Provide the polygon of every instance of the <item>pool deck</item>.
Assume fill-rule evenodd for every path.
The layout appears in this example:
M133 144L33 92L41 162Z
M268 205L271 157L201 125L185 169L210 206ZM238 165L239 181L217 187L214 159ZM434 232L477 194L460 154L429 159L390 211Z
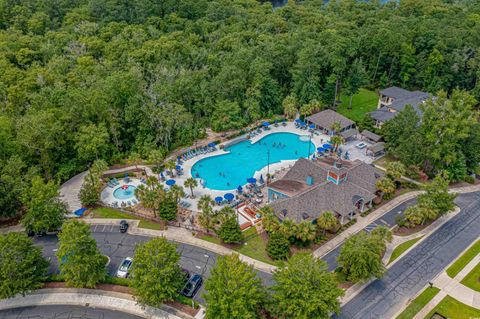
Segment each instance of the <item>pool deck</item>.
M199 184L194 190L195 198L182 199L192 205L188 208L194 211L198 211L197 204L199 198L203 195L209 195L213 198L219 196L223 196L227 193L232 193L236 194L236 188L229 190L216 190L203 187ZM288 122L286 126L278 125L278 127L271 125L269 130L262 130L262 133L255 136L250 139L251 143L253 144L267 135L275 133L293 133L299 135L309 135L308 130L303 130L295 127L294 122ZM183 175L174 177L178 185L183 186L184 187L185 180L191 177L191 169L195 163L205 158L229 153L220 148L218 150L210 153L200 155L184 162L182 166L184 173ZM284 160L270 165L269 169L271 175L291 167L297 160ZM311 141L315 146L314 150L322 145L331 138L325 134L314 135L314 134ZM255 172L253 177L259 179L262 174L265 179L268 167L265 167ZM190 195L190 189L185 187L185 192ZM229 143L232 141L228 141L225 143Z
M116 189L121 186L126 184L127 185L137 187L142 184L140 180L135 178L130 178L130 181L127 183L124 182L123 179L118 180L120 184L119 185L112 188L112 187L107 186L102 190L101 195L101 201L105 204L112 207L113 203L116 202L118 203L118 208L122 204L120 203L125 202L126 206L124 207L133 206L127 204L128 201L132 202L132 199L136 199L138 202L138 200L134 195L132 198L128 199L119 199L115 198L113 194Z

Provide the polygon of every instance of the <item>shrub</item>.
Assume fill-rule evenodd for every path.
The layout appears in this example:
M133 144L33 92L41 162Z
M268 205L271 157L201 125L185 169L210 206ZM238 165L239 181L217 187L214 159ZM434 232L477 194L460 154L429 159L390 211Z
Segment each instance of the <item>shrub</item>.
M275 260L281 260L285 259L289 256L290 250L290 244L288 239L283 233L279 232L273 232L269 237L267 245L267 252L270 257Z

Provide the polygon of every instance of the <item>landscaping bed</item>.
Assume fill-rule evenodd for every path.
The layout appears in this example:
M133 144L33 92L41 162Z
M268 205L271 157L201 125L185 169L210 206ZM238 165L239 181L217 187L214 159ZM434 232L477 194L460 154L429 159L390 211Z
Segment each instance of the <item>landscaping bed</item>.
M418 225L414 227L407 227L403 226L401 227L396 227L393 233L397 236L408 236L419 232L426 228L436 220L431 220L422 225Z

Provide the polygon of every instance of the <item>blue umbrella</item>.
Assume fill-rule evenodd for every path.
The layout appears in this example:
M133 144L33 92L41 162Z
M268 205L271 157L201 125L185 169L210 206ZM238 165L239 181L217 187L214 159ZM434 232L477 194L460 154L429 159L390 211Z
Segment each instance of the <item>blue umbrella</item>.
M299 124L303 122L299 119L296 119L295 122Z
M263 184L264 184L263 173L260 177L260 183Z
M179 170L182 170L182 167L179 165L177 165L176 168L177 172Z
M226 193L225 195L224 193L224 198L228 201L229 201L233 200L235 196L233 195L235 194L230 193Z
M285 117L284 119L283 117L282 122L285 123L286 121Z
M322 152L326 151L326 149L322 147L318 147L317 150L317 152Z
M265 121L265 123L264 121L262 125L265 127L267 127L271 124L267 121Z
M215 199L215 202L219 203L222 202L223 198L220 196L216 197L215 197L214 201Z
M323 144L323 146L322 147L327 150L332 148L332 145L328 144Z
M248 178L247 181L247 182L251 184L255 184L256 182L256 178L250 177L252 178Z
M241 185L240 184L237 188L237 191L240 195L243 191L243 189Z
M166 185L171 186L175 185L176 181L172 179L170 179L166 181Z
M75 215L81 217L79 216L83 216L83 215L87 210L87 208L81 208L77 210L74 213Z
M211 147L215 147L216 145L216 144L212 142L213 143L209 143L208 146Z
M310 124L309 127L311 129L315 129L315 124Z

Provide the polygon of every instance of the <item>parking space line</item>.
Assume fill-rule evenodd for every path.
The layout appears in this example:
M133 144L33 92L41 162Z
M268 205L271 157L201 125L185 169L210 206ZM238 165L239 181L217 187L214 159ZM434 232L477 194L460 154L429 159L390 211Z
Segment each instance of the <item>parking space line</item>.
M105 229L106 225L103 225L103 228L101 232L105 232Z

